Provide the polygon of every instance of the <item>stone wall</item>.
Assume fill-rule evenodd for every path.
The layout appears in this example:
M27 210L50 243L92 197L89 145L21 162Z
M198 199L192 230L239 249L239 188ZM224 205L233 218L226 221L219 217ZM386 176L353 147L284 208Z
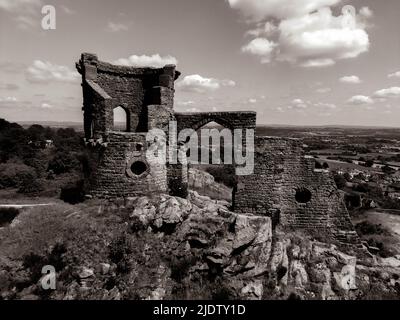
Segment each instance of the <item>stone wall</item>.
M255 146L255 172L251 175L238 177L238 184L235 199L234 208L236 212L258 215L271 216L275 224L279 224L285 227L298 228L312 230L322 234L331 235L346 242L353 241L357 238L342 198L342 194L338 191L334 181L329 172L315 169L315 160L305 156L300 142L293 139L287 139L267 137L256 137Z
M166 164L160 163L156 157L145 156L148 148L145 134L137 133L118 133L114 132L108 134L106 147L99 146L89 149L93 156L92 173L89 178L88 193L96 197L104 198L125 197L146 194L150 194L154 192L163 193L168 193L167 171ZM145 165L145 167L139 167L137 171L130 169L135 164Z
M238 112L215 112L193 113L174 113L178 123L178 131L188 128L192 129L197 130L208 123L215 122L231 130L236 129L256 129L256 112L248 111L242 111Z

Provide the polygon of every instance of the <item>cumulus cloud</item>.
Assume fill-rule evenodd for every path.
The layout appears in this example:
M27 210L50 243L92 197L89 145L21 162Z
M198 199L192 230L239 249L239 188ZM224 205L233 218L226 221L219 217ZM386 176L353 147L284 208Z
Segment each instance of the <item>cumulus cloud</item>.
M271 60L272 53L275 48L276 48L277 44L264 38L256 38L246 45L242 47L242 52L249 53L257 56L261 58L261 63L269 63Z
M10 97L0 98L0 101L5 102L16 102L17 100L17 98L16 97L12 97L8 96Z
M5 98L0 97L0 107L5 108L15 107L17 100L17 98L13 96L9 96L7 97L3 97Z
M61 8L65 14L70 15L72 15L76 13L75 11L64 5L62 5Z
M165 56L161 56L158 54L154 54L150 56L146 55L132 55L127 58L121 58L113 62L118 65L128 66L141 67L151 67L160 68L166 65L171 64L176 65L179 63L175 57L169 55Z
M392 73L388 75L388 78L400 78L400 71L399 71Z
M339 79L339 81L343 83L354 84L360 84L362 82L358 76L352 75L354 76L345 76Z
M293 63L298 63L305 67L314 67L329 66L335 64L337 60L347 59L356 57L363 53L368 51L370 43L368 35L365 30L357 26L353 28L347 27L345 23L345 15L334 17L330 8L323 8L316 12L299 17L284 20L280 23L279 30L280 28L279 46L280 52L278 58L281 61L287 61Z
M292 99L291 105L296 108L304 109L308 107L308 104L301 99L294 99L293 101Z
M232 87L237 84L232 80L220 80L212 78L206 78L201 76L197 74L185 76L182 80L177 83L177 87L184 91L200 93L204 93L208 91L215 91L223 87Z
M268 18L282 19L301 16L319 9L323 7L332 6L341 2L341 0L295 0L297 1L289 0L228 0L230 6L234 9L240 10L245 16L253 20L259 21Z
M190 108L189 108L184 111L188 112L199 112L200 110L198 108L194 107Z
M231 7L240 10L245 16L257 21L256 26L245 34L256 37L244 46L248 50L242 50L260 57L263 64L269 62L274 53L278 61L285 61L305 67L324 67L333 65L339 60L357 57L361 54L368 51L370 44L369 37L366 31L368 20L372 17L373 13L368 7L364 7L354 16L344 11L336 17L332 12L331 7L341 2L341 0L300 0L296 1L288 0L228 0Z
M33 7L37 7L41 5L42 2L39 0L0 0L0 9L10 12L18 12L22 10L29 10Z
M191 100L187 100L189 101L179 101L176 103L180 106L189 106L195 104L195 102Z
M273 35L278 29L272 22L267 21L267 22L258 23L255 28L250 30L246 32L245 36L260 37L268 37Z
M111 21L109 21L107 25L106 30L110 32L115 32L128 31L129 29L129 25L122 23L115 23Z
M318 93L322 93L320 94L331 92L332 90L333 89L327 87L325 88L320 88L316 89L317 94Z
M337 108L337 106L335 104L331 103L318 102L313 105L316 107L317 107L325 109L330 109L332 110Z
M12 15L15 21L18 28L28 30L31 28L40 26L40 6L43 5L42 0L0 0L0 11L4 11Z
M76 82L80 77L78 73L65 66L53 64L47 61L35 60L31 66L26 70L26 77L29 82L34 83L48 83L53 81L60 82Z
M368 96L361 95L357 95L352 97L347 101L348 104L357 105L371 104L374 102L372 98Z
M53 107L53 106L47 103L42 103L41 106L42 109L52 109Z
M383 89L379 90L374 93L374 97L381 98L396 98L400 97L400 87L390 87L392 88Z

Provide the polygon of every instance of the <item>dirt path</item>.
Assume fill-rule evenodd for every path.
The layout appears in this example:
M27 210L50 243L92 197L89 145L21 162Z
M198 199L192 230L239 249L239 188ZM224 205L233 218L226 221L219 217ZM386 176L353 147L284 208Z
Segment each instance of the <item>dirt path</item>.
M0 208L12 208L19 209L32 207L43 206L48 206L55 205L55 203L45 203L41 204L0 204Z

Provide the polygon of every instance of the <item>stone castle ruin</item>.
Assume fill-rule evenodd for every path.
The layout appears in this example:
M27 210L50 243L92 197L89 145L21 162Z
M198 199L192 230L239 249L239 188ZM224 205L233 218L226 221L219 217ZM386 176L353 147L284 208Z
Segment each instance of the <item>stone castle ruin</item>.
M229 129L256 129L256 112L227 112L181 113L174 112L174 83L180 75L173 64L160 68L141 68L112 65L98 60L97 55L84 53L76 66L82 77L84 124L85 138L94 162L86 179L86 192L94 197L105 198L129 197L157 193L168 193L175 196L186 197L188 189L188 164L184 161L177 163L162 163L148 156L145 152L152 146L146 139L146 134L153 129L160 129L168 133L169 121L177 121L178 131L185 128L197 130L208 123L215 122ZM235 212L251 215L270 216L276 225L325 233L344 243L355 243L358 239L341 196L329 172L315 169L315 160L306 156L299 141L290 139L255 136L254 171L252 175L238 176L238 183L233 196L233 208ZM126 114L125 132L114 130L114 108L122 108Z

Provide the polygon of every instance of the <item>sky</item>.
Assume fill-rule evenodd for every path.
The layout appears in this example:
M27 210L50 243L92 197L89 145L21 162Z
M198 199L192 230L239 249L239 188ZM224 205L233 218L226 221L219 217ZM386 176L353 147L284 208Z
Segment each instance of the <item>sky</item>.
M244 110L257 111L259 124L319 125L400 126L400 18L400 1L394 0L183 0L0 0L0 116L10 121L82 121L82 103L81 80L74 67L82 52L96 53L100 60L123 65L160 67L173 62L182 73L176 83L175 110L190 112ZM41 21L47 15L41 11L46 4L55 7L55 29L44 30Z

